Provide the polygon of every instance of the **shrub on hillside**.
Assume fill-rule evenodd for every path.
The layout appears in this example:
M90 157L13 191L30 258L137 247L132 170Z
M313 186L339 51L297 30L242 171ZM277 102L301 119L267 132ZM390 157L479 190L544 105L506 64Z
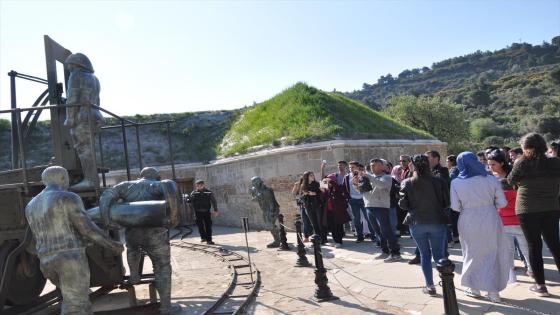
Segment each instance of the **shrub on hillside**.
M389 106L385 109L385 113L389 116L410 126L427 132L446 142L451 143L464 141L467 130L466 116L463 112L462 106L442 98L422 96L418 97L411 95L392 97L389 102Z

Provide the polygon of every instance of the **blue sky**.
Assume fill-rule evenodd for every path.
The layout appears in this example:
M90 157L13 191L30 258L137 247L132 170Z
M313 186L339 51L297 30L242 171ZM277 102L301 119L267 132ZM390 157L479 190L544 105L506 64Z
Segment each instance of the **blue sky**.
M47 34L73 52L82 52L90 57L102 85L101 105L114 112L126 115L240 108L269 98L298 81L304 81L323 90L349 91L361 88L363 82L374 83L380 75L391 73L395 75L405 69L429 66L436 61L481 50L495 50L520 41L538 44L560 34L560 1L280 1L24 1L0 1L0 109L9 108L9 70L46 78L42 35ZM20 105L29 105L44 87L22 82L18 91Z

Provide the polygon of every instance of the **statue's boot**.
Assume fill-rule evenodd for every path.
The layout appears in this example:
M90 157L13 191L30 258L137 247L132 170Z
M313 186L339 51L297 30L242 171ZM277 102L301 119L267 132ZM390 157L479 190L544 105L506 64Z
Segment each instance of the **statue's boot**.
M161 305L159 310L161 315L168 315L177 314L178 311L180 311L180 306L171 304L171 267L169 263L163 264L159 264L160 257L156 258L157 262L155 268L155 285L158 292L160 296L160 301Z
M279 230L277 226L275 224L271 229L271 235L272 235L274 240L273 242L268 244L267 247L270 248L276 248L280 247L281 243L279 234Z
M130 275L129 280L130 284L134 285L139 283L141 279L140 277L140 273L141 271L139 270L140 264L140 260L142 259L142 255L138 249L134 248L127 247L127 259L130 271Z
M70 190L75 191L80 191L91 190L96 188L98 176L96 166L93 162L92 157L87 153L91 151L87 151L79 155L82 167L82 171L85 178L80 182L70 187Z

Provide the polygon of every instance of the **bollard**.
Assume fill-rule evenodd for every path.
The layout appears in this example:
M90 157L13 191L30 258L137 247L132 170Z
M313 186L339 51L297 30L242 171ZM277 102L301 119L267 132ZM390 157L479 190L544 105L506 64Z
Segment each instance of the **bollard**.
M309 262L306 256L306 250L301 238L302 236L302 222L300 219L299 214L295 222L296 229L297 247L297 254L298 258L296 262L296 267L307 267L312 266Z
M444 302L444 309L446 315L459 315L459 310L456 296L454 283L453 281L455 265L448 259L444 258L439 260L437 264L437 269L442 280L442 287Z
M325 302L331 300L338 299L338 297L334 296L331 291L328 285L328 279L326 275L326 269L324 268L321 250L321 237L317 234L313 234L312 239L314 249L315 267L316 265L315 274L315 282L317 286L315 290L314 300L318 302Z
M283 214L279 214L278 216L278 220L280 224L280 236L281 244L279 249L277 250L290 250L290 248L287 242L286 229L285 231L284 222L284 218Z

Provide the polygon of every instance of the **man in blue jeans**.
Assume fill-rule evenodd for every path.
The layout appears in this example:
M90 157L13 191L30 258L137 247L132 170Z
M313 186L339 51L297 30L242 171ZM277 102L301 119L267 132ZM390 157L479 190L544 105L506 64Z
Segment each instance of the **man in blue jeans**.
M376 222L379 227L379 231L378 235L380 242L382 253L375 259L382 259L386 262L395 262L401 260L399 244L395 235L391 228L390 217L390 192L392 185L392 179L390 175L385 174L385 163L380 159L371 159L370 164L371 174L366 174L371 184L371 190L362 192L368 214L372 223Z
M356 182L359 175L359 169L360 163L352 160L349 164L350 173L344 177L344 186L348 197L349 195L348 203L352 209L353 219L353 223L355 227L357 236L356 242L363 242L364 240L363 227L361 219L360 212L363 213L367 223L372 235L372 242L374 239L374 229L369 221L364 202L362 194L353 183L353 178L356 178Z

